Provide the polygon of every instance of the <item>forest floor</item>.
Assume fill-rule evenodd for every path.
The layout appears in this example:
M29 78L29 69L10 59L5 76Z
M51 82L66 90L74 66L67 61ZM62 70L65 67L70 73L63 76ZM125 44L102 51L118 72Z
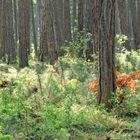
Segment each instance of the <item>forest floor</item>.
M98 78L98 74L97 63L83 60L82 58L73 58L63 57L53 66L32 61L30 67L19 70L16 66L8 65L1 63L0 66L0 140L13 140L11 139L20 140L69 140L136 140L140 140L140 90L136 85L131 87L129 86L125 86L126 78L123 79L123 86L120 86L114 94L115 95L110 101L113 105L113 109L109 111L105 110L104 106L96 104L97 92L95 82ZM119 72L125 77L127 72L127 76L135 71L130 68L128 73L128 67L124 65L121 69L124 73ZM139 78L134 81L139 83ZM138 72L138 69L134 70Z

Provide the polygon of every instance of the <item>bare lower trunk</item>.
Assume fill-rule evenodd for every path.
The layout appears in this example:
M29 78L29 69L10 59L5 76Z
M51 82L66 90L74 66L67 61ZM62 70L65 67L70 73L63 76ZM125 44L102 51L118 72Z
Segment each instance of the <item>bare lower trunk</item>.
M101 103L105 103L106 105L106 107L110 108L109 102L108 102L110 98L115 90L115 73L114 75L115 67L115 61L114 63L115 57L115 0L109 0L111 1L106 0L102 0L101 3L100 19L99 36L100 43L99 44L99 62L100 72L99 91L99 95L98 102Z
M30 0L18 0L19 12L19 23L18 21L19 25L19 66L22 68L28 66L28 57L30 45Z

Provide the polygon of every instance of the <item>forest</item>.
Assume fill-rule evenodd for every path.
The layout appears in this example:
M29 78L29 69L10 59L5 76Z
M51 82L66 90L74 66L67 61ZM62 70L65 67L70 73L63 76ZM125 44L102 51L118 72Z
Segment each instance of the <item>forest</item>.
M0 0L0 140L140 140L140 0Z

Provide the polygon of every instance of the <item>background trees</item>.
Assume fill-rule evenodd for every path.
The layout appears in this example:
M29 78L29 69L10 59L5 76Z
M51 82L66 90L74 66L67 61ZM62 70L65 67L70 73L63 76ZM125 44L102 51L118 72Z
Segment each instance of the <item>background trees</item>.
M52 140L56 139L61 140L67 140L72 139L76 140L101 139L107 140L112 139L140 139L140 47L140 0L0 0L0 139L19 140L19 139L38 140Z
M50 14L48 14L46 9L43 4L43 0L30 0L30 6L28 6L29 2L26 7L28 14L31 17L30 20L32 22L31 27L31 31L30 35L31 41L34 45L34 49L36 56L42 61L41 57L45 57L50 56L47 51L47 46L45 42L47 42L45 33L49 29L51 24L51 28L54 44L52 50L55 48L56 52L60 54L60 49L63 44L67 41L71 40L74 34L74 28L81 32L84 29L89 32L93 35L93 41L89 43L87 49L89 50L87 56L91 53L92 54L98 52L99 40L98 36L99 32L99 19L100 7L99 2L92 0L86 0L88 1L80 0L66 0L48 1L52 5L48 10ZM5 1L1 0L1 8L0 6L1 14L0 16L1 20L0 26L1 42L1 58L5 58L5 60L9 63L14 60L18 51L17 45L18 39L18 34L20 34L20 30L22 30L20 24L20 20L24 20L20 16L21 12L20 5L17 5L18 1L16 0ZM120 33L128 36L130 41L127 42L127 49L131 50L131 48L135 50L139 48L139 18L139 13L140 15L139 8L139 0L127 0L123 1L119 0L115 2L116 8L116 33ZM47 21L45 21L45 17L50 19L51 23L46 25ZM8 41L4 43L5 38L9 38ZM12 45L8 48L9 41ZM6 11L7 7L9 9L7 13ZM9 13L12 13L12 16L9 16ZM21 60L20 56L22 55L17 55ZM29 48L29 55L31 53ZM8 35L10 37L5 37ZM42 51L44 45L45 47ZM40 50L40 53L37 51ZM7 43L7 48L6 46Z
M92 54L99 56L100 80L100 93L99 102L103 102L108 98L106 94L111 94L114 90L114 79L115 79L114 75L115 43L114 45L115 34L124 35L129 38L125 40L125 44L120 44L119 49L120 50L124 47L129 50L135 50L139 49L140 39L139 30L140 32L139 22L140 8L140 4L139 0L126 0L110 1L108 2L93 0L29 0L0 0L0 57L2 61L9 63L14 63L18 58L19 62L19 66L22 67L28 66L28 62L31 54L35 52L35 58L43 62L47 60L52 64L54 64L58 57L63 54L61 49L62 47L70 44L72 47L72 42L80 42L80 45L76 51L80 50L78 54L82 57L93 59ZM81 40L87 37L87 33L91 33L92 38L86 42ZM101 97L106 90L104 99ZM104 7L104 3L105 3L107 7ZM118 48L115 49L118 51Z

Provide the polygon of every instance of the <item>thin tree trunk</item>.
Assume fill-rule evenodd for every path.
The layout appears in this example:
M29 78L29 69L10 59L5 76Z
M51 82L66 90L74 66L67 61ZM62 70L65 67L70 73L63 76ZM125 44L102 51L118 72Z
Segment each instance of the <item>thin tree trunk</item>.
M83 31L84 23L84 0L78 0L78 31Z
M15 45L17 49L18 34L18 28L17 19L18 21L17 16L17 9L18 11L17 4L17 0L13 0L13 4L14 10L13 8L14 12L14 28L15 32L14 30L15 34Z
M77 25L77 21L76 23L77 17L77 0L73 0L73 10L72 8L73 13L72 16L73 14L72 21L72 27L73 35L73 39L75 36L75 29Z
M121 0L116 1L118 2L119 15L120 23L121 34L128 36L128 31L127 26L128 28L127 23L127 12L126 8L127 4L126 6L126 0L121 1L123 0ZM130 50L130 47L129 42L127 39L126 41L123 45L125 48L126 46L126 49Z
M7 41L6 34L6 1L4 0L2 0L2 12L1 13L2 19L1 23L2 21L1 26L1 59L2 57L4 61L6 61L6 57L5 57L7 52L6 51L6 39Z
M71 24L70 11L70 0L64 0L64 33L65 41L70 41L71 39Z
M139 33L138 35L138 45L140 45L140 0L137 0L137 5L138 5L138 8L137 9L139 9L137 11L138 14L137 14L139 16L137 17L138 18L138 33ZM140 46L139 47L140 47Z
M93 9L94 5L93 7L93 1L91 0L86 0L86 5L85 20L85 27L88 33L91 33L94 40L93 33L92 29L93 31L93 18L95 13L93 13ZM87 49L86 55L87 59L92 59L93 49L93 42L90 40L87 45L88 48Z
M99 48L98 49L99 45L99 35L98 37L99 31L99 24L100 18L99 20L100 16L100 12L99 9L100 11L100 6L99 2L95 1L97 0L92 0L93 4L92 10L93 20L93 28L92 26L93 32L92 31L93 37L93 47L94 53L97 53Z
M129 4L131 12L132 22L133 31L134 43L133 49L136 50L138 49L139 39L139 28L137 15L137 11L136 8L137 10L136 4L136 0L129 0Z
M1 43L2 39L2 0L0 0L0 60L2 57L2 43L1 45L2 41Z
M34 47L36 57L38 56L38 52L37 45L38 47L37 40L36 30L35 23L34 10L33 0L31 0L31 16L32 30L33 35Z

